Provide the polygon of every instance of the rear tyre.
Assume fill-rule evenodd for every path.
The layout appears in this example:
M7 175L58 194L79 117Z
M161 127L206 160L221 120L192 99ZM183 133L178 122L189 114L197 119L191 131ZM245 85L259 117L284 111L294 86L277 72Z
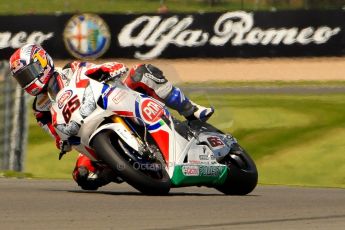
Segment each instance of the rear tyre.
M220 163L227 165L228 169L228 175L225 183L221 185L216 187L216 189L228 195L245 195L253 191L257 184L258 180L258 172L256 166L254 162L251 158L240 145L234 143L234 145L230 152Z
M256 166L254 162L249 155L239 144L235 143L232 147L228 155L224 158L219 163L227 165L228 169L228 174L225 183L221 185L214 187L218 190L228 195L245 195L253 191L257 184L258 180L258 172ZM212 132L224 133L222 131L216 128L210 124L201 122L196 120L189 123L189 125L192 129L197 130L203 129Z
M141 162L135 160L139 154L129 147L125 142L121 140L116 133L110 130L104 130L97 134L92 141L92 145L98 156L107 164L112 168L112 170L129 184L144 194L153 195L163 195L168 193L170 189L170 178L163 164L157 160L155 162L151 161L145 161L144 159L140 159ZM127 153L136 153L137 156L131 156ZM148 170L151 166L153 170Z

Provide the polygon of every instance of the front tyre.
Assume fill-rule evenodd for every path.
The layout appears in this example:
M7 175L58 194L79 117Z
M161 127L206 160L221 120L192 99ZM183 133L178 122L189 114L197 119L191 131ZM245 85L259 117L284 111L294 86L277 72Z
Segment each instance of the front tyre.
M134 151L121 140L116 133L110 130L104 130L97 134L92 141L92 145L98 156L107 164L112 168L112 170L129 184L138 190L145 194L154 195L163 195L168 193L170 189L170 178L163 165L159 161L153 162L147 162L146 165L157 169L157 165L160 165L160 170L148 171L143 170L137 165L142 165L142 162L135 162L136 156L129 156L129 153Z

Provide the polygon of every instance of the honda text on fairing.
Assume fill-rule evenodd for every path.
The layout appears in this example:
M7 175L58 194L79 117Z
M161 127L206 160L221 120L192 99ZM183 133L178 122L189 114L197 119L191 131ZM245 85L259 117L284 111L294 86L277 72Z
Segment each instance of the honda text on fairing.
M181 122L175 119L161 102L132 90L117 81L112 85L99 82L84 76L85 68L79 68L73 75L66 87L57 90L50 84L48 91L53 103L51 110L54 127L61 138L74 146L76 150L88 155L92 160L108 165L118 176L138 190L146 194L167 194L171 187L194 186L204 186L213 187L226 194L235 195L244 195L249 193L257 186L258 174L255 164L248 154L239 145L233 136L222 132L209 124L197 120Z

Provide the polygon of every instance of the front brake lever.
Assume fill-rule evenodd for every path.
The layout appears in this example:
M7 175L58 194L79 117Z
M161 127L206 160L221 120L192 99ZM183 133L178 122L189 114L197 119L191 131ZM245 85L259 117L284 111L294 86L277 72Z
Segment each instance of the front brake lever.
M67 152L71 151L72 145L79 145L80 143L80 138L76 136L72 136L67 139L69 140L64 140L62 146L61 145L61 150L59 154L59 160L63 159L62 158ZM67 149L64 147L68 146ZM66 146L65 144L66 142Z
M59 160L63 159L62 158L67 152L62 150L59 154Z

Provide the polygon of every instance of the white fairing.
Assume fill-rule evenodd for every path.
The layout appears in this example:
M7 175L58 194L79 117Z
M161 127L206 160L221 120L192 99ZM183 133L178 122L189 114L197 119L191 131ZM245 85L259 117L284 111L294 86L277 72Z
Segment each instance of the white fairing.
M118 123L109 123L111 124L107 124L103 125L93 132L89 139L90 142L95 135L103 130L112 130L116 132L130 147L137 151L139 151L139 146L137 141L135 138L122 124Z
M97 157L89 145L90 140L98 133L103 130L113 130L131 147L136 151L140 151L140 145L138 141L128 129L122 123L107 123L100 126L104 119L109 117L114 114L125 117L130 117L145 126L155 140L165 159L170 178L174 173L175 166L179 165L190 164L200 165L201 164L214 165L218 164L217 161L228 153L234 139L222 134L210 132L203 132L186 137L179 134L175 129L174 123L169 113L161 102L129 89L123 85L119 84L114 87L93 80L84 75L86 68L81 68L74 73L69 82L56 96L51 109L54 127L62 140L66 140L72 137L79 139L79 143L73 143L76 150L87 155L93 160L97 160ZM165 116L165 120L161 117Z
M134 111L134 105L139 94L125 87L116 87L115 89L89 78L84 75L85 68L81 68L73 75L68 85L57 94L56 99L52 106L51 111L55 128L62 140L66 140L72 136L80 138L80 144L73 147L95 160L94 156L90 155L89 151L85 151L85 147L90 148L89 143L90 137L105 127L98 129L99 125L105 118L115 114L119 111ZM138 144L136 140L128 136L125 131L127 129L120 124L112 124L107 126L108 128L113 130L119 134L124 140L129 141L130 146L138 150ZM97 102L102 95L108 99L108 108L105 110L100 107Z

